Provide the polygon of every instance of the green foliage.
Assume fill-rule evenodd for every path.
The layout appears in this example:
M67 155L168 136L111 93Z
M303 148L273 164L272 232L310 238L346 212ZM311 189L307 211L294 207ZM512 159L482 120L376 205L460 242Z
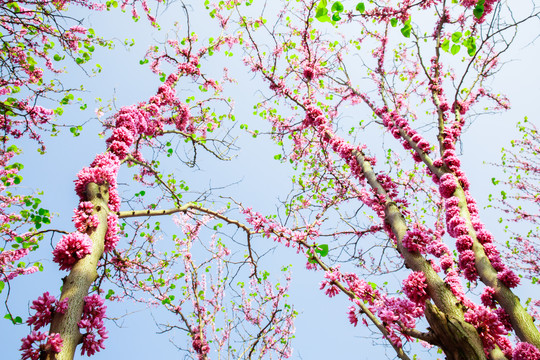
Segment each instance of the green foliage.
M483 16L484 12L484 6L485 0L478 0L478 2L473 10L473 15L478 19L479 19Z
M22 324L22 318L20 316L16 316L14 319L11 314L7 314L3 317L6 319L11 321L14 325L18 324Z
M314 247L313 248L313 252L317 254L321 257L325 257L327 256L329 252L329 248L327 244L321 244ZM308 260L309 262L310 263L315 264L318 262L317 261L314 256L314 254L311 254Z
M402 33L404 37L408 38L410 37L412 28L411 23L411 18L409 17L407 21L405 21L404 25L401 29L401 33Z

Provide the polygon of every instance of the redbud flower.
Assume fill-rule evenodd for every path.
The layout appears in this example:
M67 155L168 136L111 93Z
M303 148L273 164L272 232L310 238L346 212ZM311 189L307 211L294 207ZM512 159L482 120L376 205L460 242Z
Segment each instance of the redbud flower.
M507 287L511 288L515 287L520 283L520 279L513 271L509 269L506 269L498 273L497 278L507 286Z
M425 276L423 272L411 272L408 276L403 282L403 290L410 300L414 302L419 304L423 304L429 297L427 293L426 294L427 285Z
M540 352L535 346L525 342L519 342L515 347L513 351L513 360L540 360Z
M120 230L117 222L118 218L117 215L111 212L107 216L107 231L105 236L104 251L107 253L113 250L116 246L119 240L119 236L118 234Z
M473 250L466 250L460 253L459 260L459 267L463 272L466 279L470 281L476 281L478 274L475 265L475 256Z
M495 300L494 297L495 291L494 289L490 287L486 287L481 295L481 300L483 305L487 307L491 307L492 308L496 306Z
M91 253L92 245L92 241L88 235L76 232L63 236L53 251L53 261L59 264L61 270L70 270L76 262Z
M439 188L440 193L443 198L448 198L452 197L457 187L457 183L454 175L449 173L445 173L447 174L442 175L440 179Z

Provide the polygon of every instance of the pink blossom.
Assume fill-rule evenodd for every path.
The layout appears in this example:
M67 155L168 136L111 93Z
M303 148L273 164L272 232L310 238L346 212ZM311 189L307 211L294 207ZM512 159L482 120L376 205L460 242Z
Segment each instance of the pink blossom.
M351 324L356 327L358 323L358 318L356 315L356 310L354 306L350 306L348 309L348 317Z
M28 359L35 360L40 360L41 352L44 351L59 353L61 350L63 341L59 334L55 333L51 335L48 335L48 332L43 333L38 331L34 331L26 337L22 339L22 343L20 351L22 351L22 355L21 359L24 360Z
M33 327L34 330L38 330L41 328L51 323L53 314L56 312L63 314L67 309L68 299L66 298L60 302L53 296L49 295L46 291L42 296L38 297L38 299L33 301L30 308L37 312L32 316L27 319L27 324Z
M493 243L484 243L483 245L485 253L494 268L498 271L502 271L506 269L506 267L502 262L499 251L498 251Z
M312 68L310 67L305 67L303 71L303 75L304 77L307 81L311 81L313 78L315 74Z
M82 356L86 353L90 356L103 349L105 349L104 340L108 338L108 335L103 322L103 319L105 315L106 307L102 298L98 294L84 297L84 304L82 317L78 324L79 328L87 331L83 336L83 341L81 349ZM96 336L96 332L99 337Z
M514 288L515 287L520 283L520 279L513 271L509 269L506 269L498 273L497 278L508 287L510 288Z
M426 278L423 272L411 272L408 276L403 282L403 290L410 300L414 302L419 304L423 304L429 297L426 292L427 288Z
M492 287L486 287L481 295L481 300L483 305L487 307L494 308L496 305L494 297L495 291Z
M444 254L448 254L451 252L450 251L447 245L441 241L437 240L438 241L432 241L427 247L427 251L428 253L433 255L436 257L440 257L444 255Z
M192 338L192 346L195 352L197 353L200 360L204 359L209 352L210 348L206 339L206 332L204 328L198 328L194 327L191 332Z
M89 236L86 234L75 232L67 235L64 235L58 243L53 251L54 256L53 261L59 264L61 270L70 270L76 262L91 253L93 243Z
M448 198L452 197L457 187L457 185L456 180L454 175L449 173L445 173L447 174L442 175L440 179L439 188L440 193L442 197L447 198Z
M519 342L515 347L512 354L513 355L512 360L540 360L540 351L535 346L525 342Z
M426 253L426 249L428 245L431 241L431 237L423 229L417 228L409 229L403 238L402 241L403 246L412 252Z
M475 265L475 256L473 250L466 250L461 252L459 258L459 267L463 272L466 279L470 281L476 281L478 274Z
M111 212L107 216L107 231L105 237L104 248L104 252L108 253L113 250L116 246L119 240L119 232L120 230L118 226L118 218L116 214Z
M463 288L461 284L460 278L457 273L454 269L451 269L447 271L447 275L444 280L446 284L450 287L450 289L455 296L460 300L464 298Z
M470 309L464 314L465 320L474 326L477 330L483 343L485 348L489 350L495 347L498 337L502 337L508 333L501 322L499 320L498 316L485 307L480 305L475 309Z
M483 228L479 230L478 230L476 235L478 240L481 244L492 243L493 241L493 235L487 230Z
M459 252L472 249L473 241L473 239L468 235L460 235L456 240L456 247Z
M77 210L74 211L75 215L73 217L74 222L76 227L79 232L84 233L90 230L95 229L99 225L99 221L97 215L92 215L93 205L91 202L85 201L87 202L80 202Z
M440 265L443 271L445 271L450 268L454 265L454 261L452 257L448 255L443 255L440 262Z
M1 269L7 264L12 263L20 259L28 254L30 250L27 247L26 249L22 248L24 249L8 250L0 253L0 269Z
M503 308L496 308L493 312L498 315L499 320L503 325L507 331L512 331L513 329L511 322L510 316L508 314Z

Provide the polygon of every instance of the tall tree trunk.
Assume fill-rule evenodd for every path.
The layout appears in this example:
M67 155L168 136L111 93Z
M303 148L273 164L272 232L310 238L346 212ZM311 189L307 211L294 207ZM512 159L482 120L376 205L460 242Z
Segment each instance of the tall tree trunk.
M91 285L97 278L97 268L98 262L102 255L104 250L104 241L107 228L107 216L109 212L108 203L109 194L108 189L108 184L99 185L95 183L89 183L86 188L86 201L92 202L94 206L93 213L97 215L99 220L99 226L92 231L88 233L93 243L91 253L76 263L71 270L69 275L63 279L63 283L61 295L61 300L68 298L68 308L64 314L56 313L53 317L50 329L50 333L59 333L63 341L63 345L60 353L47 353L45 359L48 360L69 360L73 359L77 345L81 343L83 339L83 335L79 331L78 323L81 319L84 305L84 297L88 295L89 289Z

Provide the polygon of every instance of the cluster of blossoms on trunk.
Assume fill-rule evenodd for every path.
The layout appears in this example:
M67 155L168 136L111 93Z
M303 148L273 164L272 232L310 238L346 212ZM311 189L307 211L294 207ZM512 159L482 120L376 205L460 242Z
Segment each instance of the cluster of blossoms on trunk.
M38 360L42 351L50 351L56 353L60 352L62 345L62 339L58 333L49 334L48 332L38 331L43 327L48 326L52 320L53 313L57 313L64 314L68 305L68 298L60 301L46 292L36 300L34 300L30 308L35 310L35 314L27 319L27 324L32 327L32 331L30 335L22 339L21 352L22 350L22 359Z

